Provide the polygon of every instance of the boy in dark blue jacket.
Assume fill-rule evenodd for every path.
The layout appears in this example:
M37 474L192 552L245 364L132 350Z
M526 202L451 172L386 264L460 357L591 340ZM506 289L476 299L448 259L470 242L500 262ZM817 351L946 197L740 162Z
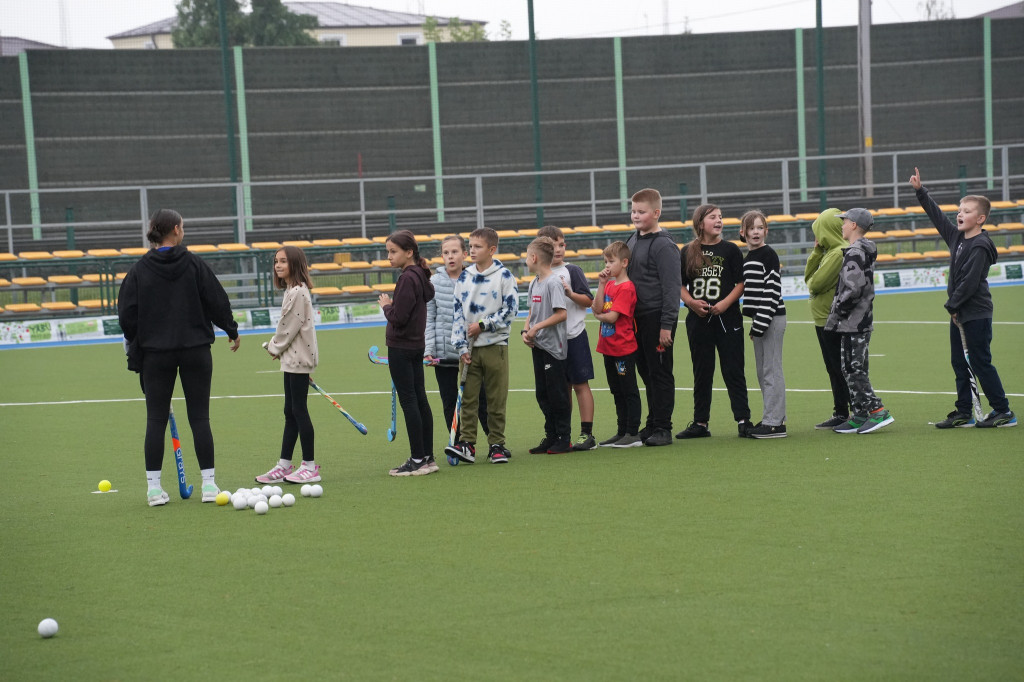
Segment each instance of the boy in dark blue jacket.
M961 198L956 226L947 218L922 184L919 170L915 166L915 174L909 179L919 201L934 225L950 248L951 258L947 283L947 300L944 306L951 316L950 331L951 362L956 379L957 396L954 411L935 426L942 429L976 426L983 428L1016 426L1017 420L1009 404L996 369L991 362L993 304L987 281L988 270L997 261L997 251L989 236L982 228L990 210L990 202L985 197L972 195ZM976 423L971 413L970 369L964 356L959 326L962 327L971 364L992 410L983 420Z

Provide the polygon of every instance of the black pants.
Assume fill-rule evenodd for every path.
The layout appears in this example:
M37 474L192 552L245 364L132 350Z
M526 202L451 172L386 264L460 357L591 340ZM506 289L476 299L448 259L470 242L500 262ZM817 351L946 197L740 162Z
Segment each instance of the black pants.
M971 366L977 376L980 387L993 410L1004 413L1009 412L1009 404L996 368L992 364L991 351L990 347L992 338L992 318L985 318L962 323L964 329ZM951 361L956 380L957 398L955 404L957 412L964 414L972 414L972 403L969 368L963 354L963 346L958 327L950 321L950 339Z
M569 398L570 390L568 386L564 360L556 359L546 351L534 346L532 353L534 370L536 399L544 417L545 437L569 440L571 425L571 406Z
M834 405L833 410L834 414L843 417L848 417L850 413L850 392L841 365L841 343L842 335L836 332L826 331L823 327L815 326L816 335L830 382Z
M282 442L281 459L291 460L297 439L301 439L302 457L303 461L314 461L314 431L307 407L307 399L309 387L309 375L283 372L285 401L284 408L285 425Z
M445 420L445 428L449 430L453 419L458 396L458 389L460 366L438 365L434 367ZM480 427L486 435L490 433L487 424L487 407L485 391L480 387L478 417ZM455 442L459 442L461 435L461 429L457 427Z
M738 330L726 325L721 316L713 315L703 318L691 313L685 320L694 376L694 422L708 423L710 417L716 348L721 366L721 372L729 395L732 413L737 422L750 419L750 414L744 370L744 356L745 334L741 322Z
M604 363L607 380L615 404L617 420L617 433L634 435L638 433L641 416L641 404L636 377L635 354L621 357L605 356Z
M674 344L660 351L661 314L658 312L636 315L635 320L638 349L635 355L637 370L645 386L648 410L646 427L671 430L675 399L675 384L673 372L673 360ZM671 335L674 342L676 331L674 327Z
M389 369L402 409L410 446L410 455L417 460L433 455L433 419L425 389L423 365L423 349L412 350L389 347Z
M147 422L144 450L147 471L160 471L162 467L168 418L176 377L180 374L182 387L186 403L187 415L197 459L200 469L214 468L214 443L209 420L209 405L213 363L209 345L192 348L169 351L146 351L142 364L142 381L146 398Z

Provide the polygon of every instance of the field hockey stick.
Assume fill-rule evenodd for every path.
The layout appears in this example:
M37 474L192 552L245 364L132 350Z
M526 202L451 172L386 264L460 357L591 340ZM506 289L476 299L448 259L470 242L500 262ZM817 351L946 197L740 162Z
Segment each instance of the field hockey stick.
M445 450L449 465L456 466L460 460L458 449L455 446L455 439L460 420L460 415L464 392L467 378L468 364L460 360L461 365L457 398L450 430L449 439L449 443Z
M396 386L392 380L391 391L391 421L390 426L387 432L387 439L389 442L394 441L397 431L396 415L397 405L397 395Z
M191 496L194 486L187 484L179 435L177 428L172 405L169 411L169 420L172 440L172 444L177 468L179 487L179 494L182 499L187 499Z
M959 330L963 349L964 356L969 372L969 379L972 397L972 406L974 415L977 422L984 421L984 415L981 404L977 378L970 361L965 332L963 327L957 319L955 323Z
M315 383L312 377L308 377L309 385L329 401L340 411L342 415L346 417L358 431L364 435L367 435L367 428L355 419L336 401Z
M389 365L389 358L386 356L379 356L379 347L375 345L370 347L368 353L368 357L371 363L381 365ZM423 362L423 366L433 366L440 363L440 359L435 358L430 360L424 359Z

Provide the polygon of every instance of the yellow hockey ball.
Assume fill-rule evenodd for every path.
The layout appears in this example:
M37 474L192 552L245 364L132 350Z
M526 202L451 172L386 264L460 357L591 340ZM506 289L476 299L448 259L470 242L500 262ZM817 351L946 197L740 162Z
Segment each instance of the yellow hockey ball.
M98 486L98 490L102 492L107 492L111 490L111 484L109 480L104 479L99 482Z

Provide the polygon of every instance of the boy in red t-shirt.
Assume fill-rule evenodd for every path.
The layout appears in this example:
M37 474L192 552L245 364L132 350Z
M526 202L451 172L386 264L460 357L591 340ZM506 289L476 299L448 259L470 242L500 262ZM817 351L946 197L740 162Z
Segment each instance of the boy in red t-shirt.
M635 355L637 343L634 331L634 313L637 299L634 284L628 279L627 268L631 251L624 242L616 241L607 246L603 254L606 266L598 275L599 283L595 299L600 305L594 305L594 315L601 322L597 350L603 356L608 384L615 402L617 418L617 432L615 436L600 442L600 446L625 448L642 446L643 442L638 435L641 415L641 403L635 373Z

